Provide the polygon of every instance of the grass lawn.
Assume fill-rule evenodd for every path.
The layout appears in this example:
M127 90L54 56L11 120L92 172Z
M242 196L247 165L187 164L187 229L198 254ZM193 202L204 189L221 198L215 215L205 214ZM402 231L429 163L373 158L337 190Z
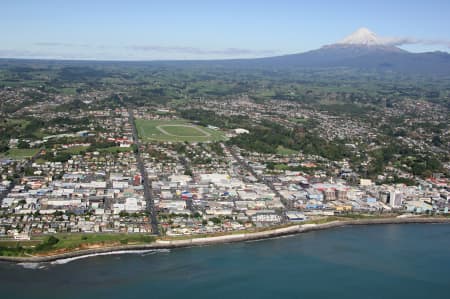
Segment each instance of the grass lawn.
M5 153L4 156L13 159L19 159L30 158L36 154L37 152L38 154L39 149L33 149L13 149L7 150L9 151Z
M52 247L55 249L61 249L65 248L70 249L76 248L84 244L88 245L91 244L113 244L117 243L124 244L130 244L151 243L156 239L152 236L141 234L118 234L108 233L96 234L69 233L65 234L59 234L53 235L60 240Z
M112 147L102 148L98 148L96 151L103 153L112 153L125 152L132 151L132 147L128 147L110 146ZM61 151L64 152L68 153L72 155L77 155L88 150L90 148L87 146L75 146L77 147L73 147L66 149L65 149Z
M15 248L21 246L25 248L29 248L39 244L43 241L41 240L26 240L22 241L9 239L1 239L0 242L0 247L4 247Z
M60 92L63 94L68 95L75 95L76 93L76 88L74 87L62 87L64 88L60 88Z
M142 141L160 141L183 142L185 141L190 142L198 142L217 141L224 140L225 138L224 134L220 131L210 129L202 126L194 125L183 119L175 120L149 120L137 119L136 124L139 136Z
M289 155L298 154L298 151L283 147L284 146L278 146L277 149L277 154L282 155Z
M85 150L89 147L87 146L74 146L76 147L71 147L63 150L61 151L66 152L73 155L77 155L81 153L83 151L87 151Z
M32 238L32 240L23 241L0 239L0 255L5 256L26 256L59 250L73 250L79 248L86 248L93 245L108 246L124 245L129 244L146 244L154 242L156 238L154 236L143 234L108 233L90 233L86 234L78 233L58 233L60 234L46 235ZM47 241L51 236L57 238L57 243L53 244L48 244Z
M275 164L274 167L276 170L288 170L289 168L290 167L286 164Z
M131 147L127 147L113 146L111 147L110 147L98 149L99 152L106 153L110 153L127 152L131 151L134 149Z
M167 135L175 136L188 137L207 137L211 135L211 134L196 126L182 125L162 125L157 127L161 132L161 130Z

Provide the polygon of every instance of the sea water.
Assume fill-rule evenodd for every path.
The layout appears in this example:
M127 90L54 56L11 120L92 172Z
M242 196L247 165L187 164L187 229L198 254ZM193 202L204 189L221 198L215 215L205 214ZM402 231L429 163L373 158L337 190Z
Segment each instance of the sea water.
M10 299L21 298L73 298L94 299L155 298L450 298L450 224L410 224L405 225L381 225L344 227L255 242L248 242L157 251L136 252L132 254L97 256L55 263L23 264L0 263L0 298Z

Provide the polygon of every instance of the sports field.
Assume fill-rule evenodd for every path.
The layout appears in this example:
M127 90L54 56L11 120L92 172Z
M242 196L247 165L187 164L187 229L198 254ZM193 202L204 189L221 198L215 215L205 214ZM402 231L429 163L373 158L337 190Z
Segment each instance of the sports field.
M152 120L136 119L136 125L140 139L143 141L160 141L183 142L185 141L190 142L203 142L224 140L225 138L224 134L220 131L214 130L204 127L192 124L187 121L182 119L178 120Z
M30 149L10 149L8 152L4 153L0 153L0 157L5 157L13 159L21 159L30 158L36 154L38 153L39 149L35 149L34 148Z

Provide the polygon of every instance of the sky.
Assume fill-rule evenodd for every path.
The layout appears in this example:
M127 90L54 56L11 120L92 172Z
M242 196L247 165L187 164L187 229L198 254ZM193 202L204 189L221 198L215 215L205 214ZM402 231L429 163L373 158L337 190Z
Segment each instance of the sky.
M215 0L146 0L1 0L0 5L0 57L7 58L93 59L100 60L153 60L176 59L215 59L261 57L303 52L319 48L324 45L335 43L361 27L366 27L383 37L404 40L411 44L399 45L405 49L415 52L436 51L450 51L450 0L409 1L399 0L356 1L344 0L312 0L308 1L298 0Z

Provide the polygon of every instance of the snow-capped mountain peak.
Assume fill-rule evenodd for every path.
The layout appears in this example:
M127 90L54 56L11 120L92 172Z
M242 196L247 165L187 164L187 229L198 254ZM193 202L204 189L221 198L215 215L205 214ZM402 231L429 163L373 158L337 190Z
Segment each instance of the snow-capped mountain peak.
M337 44L357 45L374 46L378 45L382 45L384 44L382 40L373 32L368 29L363 27L364 28L360 28L356 31L339 42Z

